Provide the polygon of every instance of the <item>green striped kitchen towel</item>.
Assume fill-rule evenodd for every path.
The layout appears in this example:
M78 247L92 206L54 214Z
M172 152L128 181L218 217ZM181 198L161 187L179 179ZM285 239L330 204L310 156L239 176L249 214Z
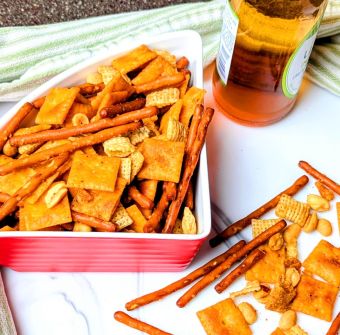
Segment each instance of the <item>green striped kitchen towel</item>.
M0 28L0 101L12 101L17 100L42 83L58 73L98 53L113 47L123 40L129 40L148 35L186 29L196 30L202 36L204 63L206 65L213 61L218 50L223 8L226 0L215 0L211 1L177 5L158 9L97 17L74 21L40 26ZM340 0L330 0L318 37L323 37L318 40L307 71L308 77L316 83L334 93L340 95L340 70L339 66L340 44L340 9Z
M2 278L0 272L0 334L3 335L16 335L17 333L15 327L9 307L3 284Z

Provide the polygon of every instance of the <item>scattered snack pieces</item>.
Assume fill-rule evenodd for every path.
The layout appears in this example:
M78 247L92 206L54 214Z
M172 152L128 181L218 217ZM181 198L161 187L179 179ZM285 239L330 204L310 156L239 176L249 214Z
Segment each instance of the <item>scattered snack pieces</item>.
M291 306L293 310L307 314L326 321L331 321L332 319L333 308L338 292L338 288L332 285L322 282L311 277L303 273L299 284L297 287L297 294Z
M229 298L218 303L203 310L197 312L197 315L207 335L226 334L251 335L252 333L250 328L241 311L237 307L234 303L232 299Z
M157 328L146 323L136 319L121 311L118 311L114 313L114 317L116 321L120 322L130 327L138 330L151 335L171 335L170 333L166 332L163 331L158 328Z
M278 217L286 219L294 223L298 224L302 227L305 223L308 217L310 210L310 205L300 202L294 199L290 196L284 193L280 198L275 210L275 213Z
M279 219L269 219L265 220L257 219L252 219L251 222L252 230L252 234L253 238L254 238L281 220Z
M283 194L293 196L307 184L309 180L307 176L302 176L295 181L291 186L270 200L262 206L257 209L245 217L228 226L226 229L214 237L209 241L211 247L215 247L220 244L223 240L227 239L232 236L233 236L241 231L246 227L251 224L251 219L258 219L272 209L275 208Z
M333 191L332 191L320 182L318 181L316 181L315 184L321 196L325 199L329 201L332 201L334 199L334 195Z
M313 209L320 212L329 210L330 208L330 206L329 201L328 201L322 197L314 194L309 194L307 197L307 202L310 206Z
M330 243L322 239L303 263L305 270L320 277L336 287L340 287L340 249L334 246Z
M133 300L125 304L126 309L130 311L150 303L157 301L170 294L189 285L197 279L205 275L215 268L220 264L227 259L236 252L245 246L245 241L241 240L226 251L203 265L190 273L186 276L174 282L159 290L145 295Z

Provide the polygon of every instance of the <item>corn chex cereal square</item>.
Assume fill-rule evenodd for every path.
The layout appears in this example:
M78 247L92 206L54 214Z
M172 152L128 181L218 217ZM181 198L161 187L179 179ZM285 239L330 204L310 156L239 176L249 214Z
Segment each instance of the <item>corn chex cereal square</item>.
M38 124L63 124L66 117L80 89L76 87L68 88L62 88L58 87L50 90L46 97L45 101L39 111L36 117L35 122Z
M232 299L228 298L219 302L216 304L197 312L197 315L207 335L211 335L224 334L251 335L252 331L244 318L241 312L234 303Z
M283 194L280 198L279 202L276 207L275 213L278 217L286 219L294 223L296 223L303 227L308 217L310 211L310 207L308 204L300 202L294 199L290 195Z
M338 293L338 288L334 286L318 280L306 275L302 275L299 283L297 287L297 293L296 297L293 302L291 308L296 311L304 313L326 321L331 321L332 317L334 304Z
M285 249L281 248L280 250L276 251L271 250L267 245L258 248L265 251L266 255L251 268L251 269L246 272L245 277L247 281L253 281L257 280L262 283L279 283L280 276L284 275L285 271L285 267L284 263L285 259Z
M147 94L146 99L146 106L154 106L160 108L171 105L177 102L180 94L179 89L175 88L165 88L165 89L157 91Z
M303 263L305 270L322 278L331 284L335 286L340 287L340 249L335 247L330 243L322 239Z
M252 219L251 222L253 239L254 238L256 237L266 230L273 226L281 220L279 219L269 219L265 220L259 219Z
M98 156L84 154L82 151L77 151L73 157L72 164L67 182L68 187L84 188L86 189L106 191L115 191L115 186L120 164L120 159L115 157L109 157L97 155Z
M143 166L138 174L138 179L148 179L166 181L171 181L177 183L179 182L185 147L185 142L176 142L164 141L150 138L145 140L139 149L144 157L144 162Z
M129 226L133 223L133 221L128 214L127 210L125 209L121 203L120 203L115 211L111 220L111 221L117 225L119 231Z

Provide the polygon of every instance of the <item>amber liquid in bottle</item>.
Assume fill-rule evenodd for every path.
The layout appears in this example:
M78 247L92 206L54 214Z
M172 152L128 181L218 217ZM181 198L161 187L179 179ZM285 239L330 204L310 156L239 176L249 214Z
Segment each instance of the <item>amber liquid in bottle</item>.
M213 75L213 94L221 110L230 118L239 123L250 126L264 126L275 122L281 119L290 112L296 100L296 95L288 97L284 92L282 82L285 69L292 55L306 36L319 21L323 13L327 1L319 0L296 0L292 1L282 0L233 0L229 2L239 18L239 24L227 85L222 82L216 66Z

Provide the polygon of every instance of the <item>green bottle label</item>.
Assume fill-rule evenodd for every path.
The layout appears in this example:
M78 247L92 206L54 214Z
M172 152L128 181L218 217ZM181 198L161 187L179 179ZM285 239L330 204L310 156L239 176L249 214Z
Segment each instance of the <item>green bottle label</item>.
M220 38L220 45L216 60L217 68L218 73L222 82L226 84L228 77L234 48L235 44L238 26L239 22L239 18L233 9L229 1L227 0L225 10L223 14L223 24L221 33Z
M301 85L304 73L307 67L309 58L316 38L320 22L314 25L314 26L301 43L291 56L286 66L283 74L282 83L282 89L285 96L291 99L295 97Z

